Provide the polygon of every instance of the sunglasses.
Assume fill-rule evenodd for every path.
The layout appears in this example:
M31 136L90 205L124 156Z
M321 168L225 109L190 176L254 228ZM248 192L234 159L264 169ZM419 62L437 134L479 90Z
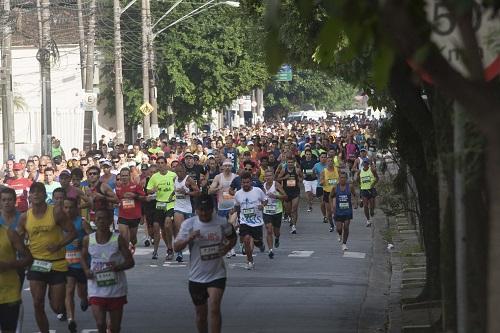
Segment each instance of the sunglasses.
M251 171L253 169L251 168L243 168L247 171Z
M80 166L86 166L89 164L87 163L80 163Z
M46 167L48 165L38 165L41 167Z
M99 174L96 172L91 172L87 174L90 176L96 176Z
M115 163L119 163L119 160L114 160L111 162Z

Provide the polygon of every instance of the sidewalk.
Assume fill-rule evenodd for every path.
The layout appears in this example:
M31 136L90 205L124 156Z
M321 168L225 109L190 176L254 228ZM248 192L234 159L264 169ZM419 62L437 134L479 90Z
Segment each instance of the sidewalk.
M441 313L441 302L437 301L416 303L414 300L421 292L425 284L426 270L425 255L419 243L416 226L408 222L408 219L403 215L387 218L387 224L388 228L385 237L386 241L391 242L394 246L390 256L392 271L390 287L389 322L389 333L427 333L436 332L432 325L439 320Z

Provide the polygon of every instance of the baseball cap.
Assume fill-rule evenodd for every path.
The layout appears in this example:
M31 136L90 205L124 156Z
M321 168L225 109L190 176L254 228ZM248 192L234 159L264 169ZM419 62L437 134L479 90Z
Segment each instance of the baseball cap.
M185 160L187 158L193 158L194 157L192 153L190 152L186 152L184 155Z
M15 161L15 155L13 154L9 154L8 156L8 160L12 160Z
M254 145L254 142L253 141L249 141L248 140L247 145Z
M148 164L141 164L141 171L149 170L147 169L149 168Z
M24 169L22 164L20 163L14 163L13 168L13 170L22 170Z
M366 159L363 159L363 164L369 164L370 162L368 158L364 158Z
M98 162L102 163L103 167L105 165L111 167L112 165L112 164L109 160L105 160L101 162L101 161Z
M210 196L206 194L202 194L197 198L196 205L197 209L204 210L212 210L214 209L214 205L213 198Z
M133 146L132 145L128 145L127 150L132 150L133 148Z
M367 149L366 148L362 148L361 147L360 152L365 151L366 153Z
M222 165L225 166L223 165L227 165L232 167L233 166L233 162L229 159L225 159Z

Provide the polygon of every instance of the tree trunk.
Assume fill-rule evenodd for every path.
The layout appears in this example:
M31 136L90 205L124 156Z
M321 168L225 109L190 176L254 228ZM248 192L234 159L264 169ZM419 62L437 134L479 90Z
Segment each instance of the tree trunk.
M411 79L411 70L403 59L399 59L394 62L391 74L389 87L391 94L397 105L396 111L399 117L397 122L403 127L399 131L399 138L406 136L406 144L397 149L406 160L415 179L421 215L420 222L422 229L426 258L427 274L425 287L422 293L418 298L419 301L429 299L439 299L441 294L440 285L440 240L439 217L438 184L436 165L437 157L434 126L432 116L421 97L420 89L414 85Z

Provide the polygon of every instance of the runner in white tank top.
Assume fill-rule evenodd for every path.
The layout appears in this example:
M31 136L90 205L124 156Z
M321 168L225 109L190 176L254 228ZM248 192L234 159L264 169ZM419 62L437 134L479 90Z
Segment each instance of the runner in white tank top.
M193 209L191 201L191 198L200 194L199 188L195 180L187 174L185 168L182 164L178 164L174 170L177 176L174 182L175 205L174 208L174 223L173 227L167 225L167 228L172 228L173 237L175 238L184 220L193 216ZM183 256L181 251L176 254L176 262L183 262Z
M129 249L129 245L121 235L110 231L110 227L113 222L113 216L108 209L97 210L95 216L96 232L85 237L83 241L81 263L83 269L88 279L88 289L89 303L92 307L92 311L99 331L104 332L107 330L117 333L120 329L123 305L127 303L127 282L124 270L134 267L134 261L131 253ZM106 320L107 312L113 312L113 315L108 325ZM120 311L120 315L116 314Z

